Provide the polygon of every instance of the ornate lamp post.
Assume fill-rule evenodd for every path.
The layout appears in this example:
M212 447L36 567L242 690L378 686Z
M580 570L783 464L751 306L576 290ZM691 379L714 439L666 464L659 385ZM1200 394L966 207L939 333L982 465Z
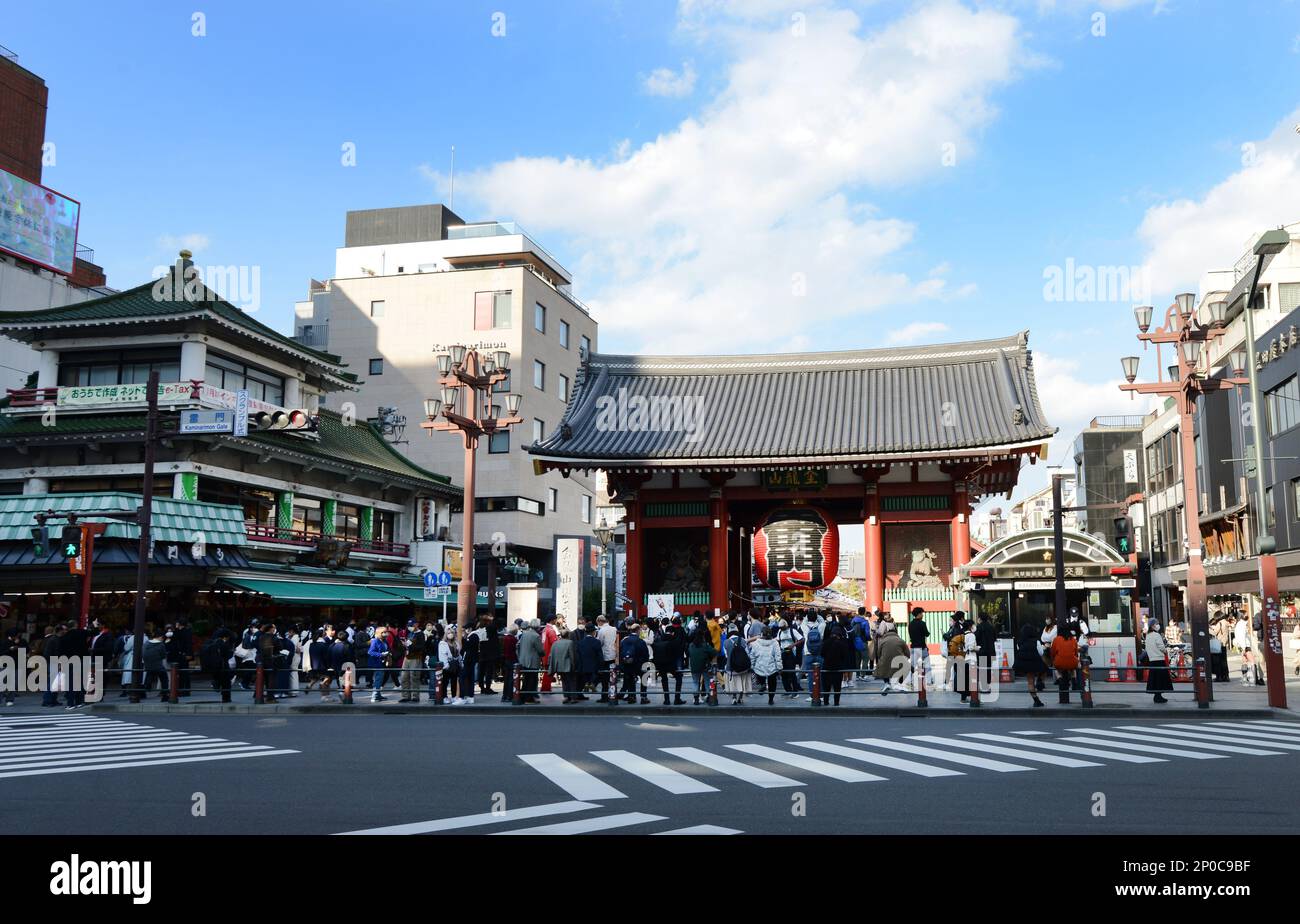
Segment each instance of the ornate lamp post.
M523 421L518 415L521 399L519 394L505 394L507 416L502 416L502 406L495 401L494 385L508 379L510 354L502 349L487 356L458 344L437 356L440 391L439 399L429 398L424 401L426 419L420 426L431 431L457 431L462 433L465 447L462 560L462 577L457 586L457 620L458 638L462 638L476 611L476 587L473 576L474 558L473 525L474 520L476 451L480 438L503 431Z
M609 562L609 548L613 535L613 529L602 522L602 525L594 529L593 533L601 548L601 575L602 587L601 616L607 616L607 604L608 600L607 593Z
M1217 302L1210 308L1211 324L1201 326L1194 317L1194 293L1181 293L1166 312L1164 326L1150 331L1153 309L1147 305L1135 308L1139 340L1148 343L1173 344L1177 365L1168 366L1169 380L1135 385L1140 358L1133 356L1120 359L1127 384L1120 386L1121 390L1176 398L1180 416L1180 438L1188 571L1187 612L1192 633L1195 692L1198 707L1207 709L1213 696L1209 673L1210 652L1206 581L1201 546L1194 424L1196 401L1200 395L1226 387L1249 384L1245 378L1212 379L1199 371L1202 352L1209 356L1203 346L1222 335L1226 305Z

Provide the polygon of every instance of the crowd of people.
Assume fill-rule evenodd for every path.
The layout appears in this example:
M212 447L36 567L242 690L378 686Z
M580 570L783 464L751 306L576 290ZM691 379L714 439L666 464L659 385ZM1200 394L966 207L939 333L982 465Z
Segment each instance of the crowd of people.
M861 685L881 694L916 691L920 683L960 692L963 703L995 682L998 630L985 613L973 619L957 610L939 640L932 640L924 609L916 606L901 629L887 611L859 609L855 614L806 609L768 608L753 612L675 614L658 620L583 618L570 628L563 616L500 626L488 616L459 634L455 624L409 619L404 626L374 621L312 627L251 619L241 632L219 626L196 652L193 631L185 618L146 627L139 678L134 676L134 635L101 625L51 624L30 640L11 628L0 641L0 657L23 648L51 664L49 688L42 692L44 706L78 709L86 694L53 669L57 658L97 657L121 677L121 691L170 698L174 667L177 697L190 696L194 661L227 703L236 684L270 702L318 692L321 702L339 702L345 682L370 692L371 701L432 702L455 706L474 705L476 695L517 699L527 706L558 685L565 704L620 701L650 703L653 689L665 705L685 705L684 680L689 674L691 703L744 702L747 697L819 698L823 705L840 705L842 693ZM1022 622L1014 641L1014 673L1024 679L1034 707L1044 706L1038 694L1054 681L1061 704L1085 689L1091 637L1086 619L1073 607L1064 618ZM1184 640L1181 622L1146 621L1137 654L1155 703L1164 703ZM1250 620L1229 611L1211 624L1211 668L1216 681L1228 680L1227 651L1242 652L1242 683L1263 683L1261 666L1252 649ZM934 643L944 656L943 677L935 684L929 651ZM14 690L0 691L6 706L14 703Z

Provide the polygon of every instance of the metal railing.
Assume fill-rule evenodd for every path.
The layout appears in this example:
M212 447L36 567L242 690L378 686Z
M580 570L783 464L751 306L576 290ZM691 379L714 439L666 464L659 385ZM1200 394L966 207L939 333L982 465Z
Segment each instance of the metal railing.
M410 550L409 544L376 539L367 540L339 535L326 535L318 531L303 529L284 528L276 526L246 522L245 531L248 539L259 542L294 545L315 546L322 538L332 538L353 543L353 552L360 552L409 558Z

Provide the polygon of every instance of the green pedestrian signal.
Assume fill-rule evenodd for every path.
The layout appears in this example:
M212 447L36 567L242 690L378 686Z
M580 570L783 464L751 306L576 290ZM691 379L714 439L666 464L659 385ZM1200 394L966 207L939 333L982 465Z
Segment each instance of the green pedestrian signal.
M34 557L39 558L44 558L48 556L49 552L49 535L48 528L44 526L31 527L31 533L33 546L32 549Z
M70 561L80 556L81 548L82 532L79 526L64 526L61 533L61 553L64 560Z
M1117 550L1123 555L1127 555L1131 553L1131 547L1130 538L1127 536L1119 536L1117 543Z

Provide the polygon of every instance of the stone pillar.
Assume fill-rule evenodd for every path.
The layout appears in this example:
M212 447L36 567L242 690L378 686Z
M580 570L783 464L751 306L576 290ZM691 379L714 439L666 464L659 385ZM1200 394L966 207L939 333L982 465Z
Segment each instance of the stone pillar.
M173 481L173 499L197 501L198 481L198 474L193 472L183 472L177 474Z
M195 339L181 341L180 381L187 383L194 380L206 380L206 354L207 346L203 341Z
M58 386L58 373L59 351L50 349L44 349L39 352L38 361L38 371L37 388L53 388Z
M23 492L24 495L43 495L49 493L49 479L40 477L29 477L24 481Z
M729 550L728 535L727 510L723 488L713 488L710 492L709 510L710 514L709 547L709 606L715 610L725 611L729 609L728 554Z
M301 381L295 377L291 376L285 378L284 397L284 407L291 409L300 408L302 399L301 392Z
M884 608L884 561L883 530L879 514L879 494L875 484L866 485L864 498L864 604L869 609Z
M322 500L321 505L321 534L324 536L332 536L336 534L337 500L332 498Z

